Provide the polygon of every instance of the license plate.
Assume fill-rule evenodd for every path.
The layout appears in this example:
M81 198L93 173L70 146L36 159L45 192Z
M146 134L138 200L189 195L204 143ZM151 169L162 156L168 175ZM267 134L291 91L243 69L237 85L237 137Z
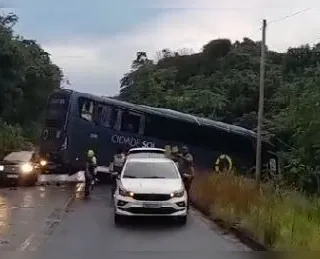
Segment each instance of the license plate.
M2 165L0 165L0 171L3 171L4 170L4 166Z
M158 203L145 203L144 202L143 207L148 208L158 208L162 207L162 205Z
M7 178L11 178L16 179L20 176L14 174L12 175L7 175Z

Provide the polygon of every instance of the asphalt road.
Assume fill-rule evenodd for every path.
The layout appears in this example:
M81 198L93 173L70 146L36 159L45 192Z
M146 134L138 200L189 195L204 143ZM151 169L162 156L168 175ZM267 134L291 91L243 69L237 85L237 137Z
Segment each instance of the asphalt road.
M216 252L229 251L252 251L231 236L224 233L217 227L202 217L196 210L191 210L189 220L186 226L177 226L172 220L154 219L139 219L131 220L121 227L113 225L113 211L110 199L110 186L96 186L92 197L88 200L82 199L82 184L69 184L59 186L49 185L26 188L20 188L13 190L6 188L0 190L0 258L21 258L25 259L30 258L34 259L41 258L49 259L64 258L68 259L97 258L118 258L121 251L121 258L226 258L225 254ZM228 253L228 258L243 258L244 253Z

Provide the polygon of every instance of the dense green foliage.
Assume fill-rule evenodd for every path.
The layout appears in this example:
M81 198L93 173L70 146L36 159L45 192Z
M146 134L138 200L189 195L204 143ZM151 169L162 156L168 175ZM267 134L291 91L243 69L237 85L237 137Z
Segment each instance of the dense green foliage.
M159 54L158 60L149 60L146 52L137 52L137 58L133 62L131 71L125 75L121 81L121 86L119 98L131 102L174 109L211 118L255 130L259 91L260 48L262 44L244 37L242 42L233 43L227 39L214 40L205 45L200 53L186 55L165 49ZM300 175L317 170L320 163L320 76L320 43L313 47L307 45L295 48L291 48L285 53L279 53L268 50L266 62L265 95L265 116L263 125L264 135L276 142L289 162L290 170L288 176L295 183L301 180Z
M33 139L37 137L38 124L41 119L41 113L44 109L48 94L54 89L59 88L63 76L61 70L51 62L50 55L41 48L34 40L30 40L14 34L13 27L18 22L18 17L12 13L5 16L0 16L0 119L8 124L0 123L0 131L3 133L0 137L0 149L4 150L12 146L3 146L2 143L6 143L7 139L1 139L4 134L8 138L11 131L13 137L17 134L22 134L27 137ZM24 131L9 129L7 124L14 125L19 125Z

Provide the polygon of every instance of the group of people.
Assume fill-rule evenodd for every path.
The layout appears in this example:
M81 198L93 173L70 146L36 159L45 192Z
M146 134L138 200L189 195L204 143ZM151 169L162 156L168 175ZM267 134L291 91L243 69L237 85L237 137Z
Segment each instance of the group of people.
M187 146L183 146L180 153L178 148L175 148L171 151L166 153L168 158L172 159L176 164L178 168L184 183L186 189L188 193L194 176L193 157L189 151ZM95 154L93 150L89 150L87 153L87 157L85 173L85 196L88 196L90 192L91 184L95 177L95 169L97 165L97 160ZM126 153L120 148L119 148L113 158L113 170L116 174L120 174L126 159ZM116 186L116 176L112 180L112 194L114 193Z
M180 173L185 185L187 191L189 194L189 191L194 175L193 157L189 150L187 146L183 146L181 149L181 152L179 152L178 148L173 148L173 150L167 154L169 158L173 160L176 163Z
M96 179L95 178L95 170L97 166L97 160L95 154L93 150L88 150L87 155L85 170L85 197L87 197L88 196L90 192L90 188L92 188L93 183ZM113 164L113 171L119 174L121 171L125 161L126 157L126 156L122 149L118 149L116 154L114 155ZM114 190L116 186L116 180L117 179L113 178L112 185L112 190Z

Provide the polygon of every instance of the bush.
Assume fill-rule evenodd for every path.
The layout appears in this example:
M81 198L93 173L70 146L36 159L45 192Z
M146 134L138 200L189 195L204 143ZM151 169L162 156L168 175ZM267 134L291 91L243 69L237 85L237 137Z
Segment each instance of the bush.
M33 147L31 146L33 145L29 142L23 137L22 130L19 126L13 126L8 124L2 120L0 118L0 158L1 158L8 153L14 150L19 150L29 148Z
M318 198L308 199L298 192L291 190L282 189L277 191L272 184L265 184L258 190L253 180L243 177L230 174L213 174L209 176L198 176L195 178L191 188L191 199L200 209L205 211L213 218L222 219L229 227L234 226L240 229L244 229L248 231L258 240L266 245L269 249L281 251L298 250L316 251L320 249L320 203Z

